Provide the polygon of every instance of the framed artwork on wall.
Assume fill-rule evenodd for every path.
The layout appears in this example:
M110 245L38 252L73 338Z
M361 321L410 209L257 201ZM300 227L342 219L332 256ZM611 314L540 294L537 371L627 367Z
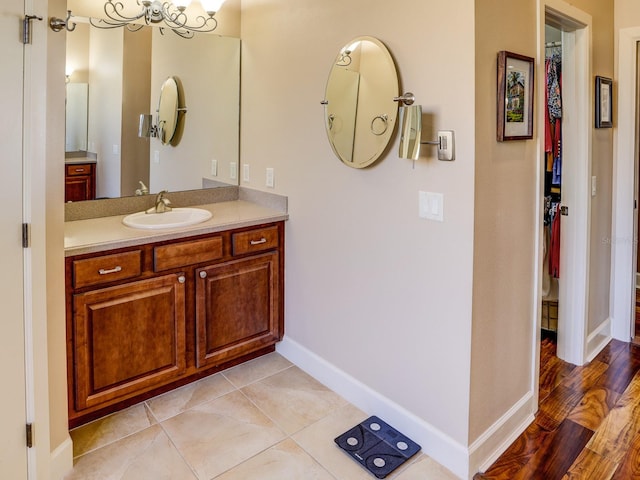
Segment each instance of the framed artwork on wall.
M498 56L497 81L497 140L500 142L514 140L533 139L533 105L534 77L534 59L529 57L506 51L499 51Z
M600 76L596 76L595 89L595 128L612 128L613 124L612 99L612 79Z

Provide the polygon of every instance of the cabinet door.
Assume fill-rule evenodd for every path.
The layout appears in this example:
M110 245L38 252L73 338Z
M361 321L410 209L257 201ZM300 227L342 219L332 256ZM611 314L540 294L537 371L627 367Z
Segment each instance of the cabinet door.
M103 406L122 399L128 395L140 393L181 375L186 369L185 336L185 299L184 276L174 274L92 291L74 296L74 356L75 408L81 410L98 405Z
M216 365L273 344L280 339L279 316L279 288L278 253L274 252L218 265L196 269L196 320L197 342L197 367Z

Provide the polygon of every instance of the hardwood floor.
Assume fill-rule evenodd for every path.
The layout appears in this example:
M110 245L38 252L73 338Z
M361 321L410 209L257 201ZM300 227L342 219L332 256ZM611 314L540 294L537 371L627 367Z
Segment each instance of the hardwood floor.
M522 480L526 479L547 480L621 480L640 479L640 345L613 340L591 363L578 368L555 357L555 344L547 339L541 344L540 401L536 419L527 429L486 472L476 474L474 480Z

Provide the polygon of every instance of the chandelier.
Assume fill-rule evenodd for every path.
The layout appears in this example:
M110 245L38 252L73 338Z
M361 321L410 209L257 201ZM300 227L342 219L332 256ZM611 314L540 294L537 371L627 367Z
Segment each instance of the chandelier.
M131 31L138 31L146 25L159 24L161 33L164 33L163 29L168 28L178 35L184 38L192 38L196 32L204 33L213 31L217 26L217 22L214 16L225 0L198 0L207 16L198 15L191 19L187 15L186 10L192 0L178 0L164 2L157 0L136 0L137 5L142 8L132 14L125 14L125 7L122 1L107 0L104 6L104 12L107 18L103 19L90 18L90 22L93 26L106 29L124 27Z

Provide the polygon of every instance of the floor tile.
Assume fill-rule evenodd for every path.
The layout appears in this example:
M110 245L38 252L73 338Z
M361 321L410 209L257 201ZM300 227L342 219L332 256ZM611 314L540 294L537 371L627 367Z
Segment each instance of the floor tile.
M251 479L270 480L282 480L286 479L297 480L331 480L335 479L328 472L291 439L287 439L273 447L243 463L237 467L216 478L216 480L247 480Z
M73 471L65 477L65 480L197 480L194 474L181 457L160 426L154 425L142 431L80 457L76 459Z
M426 479L433 480L457 480L458 477L426 455L422 455L418 460L409 464L406 468L399 472L397 476L392 476L393 480L422 480Z
M235 389L231 383L221 374L215 374L200 380L164 394L147 401L149 407L158 421L162 421L203 403L205 403L228 393Z
M238 388L240 388L291 367L292 363L276 352L273 352L245 363L224 371L223 374L230 382Z
M292 367L245 387L241 391L287 433L292 434L320 419L342 406L346 405L346 401L297 367Z
M352 480L371 480L371 474L335 444L334 439L354 426L366 419L369 416L349 403L328 416L293 435L292 438L313 457L336 477Z
M161 423L162 426L183 456L192 467L200 479L211 479L281 441L285 436L281 430L238 391L236 391L188 410Z
M102 447L120 439L149 427L156 422L143 402L121 411L91 422L75 429L70 432L71 437L73 441L74 457L80 456L97 448Z

